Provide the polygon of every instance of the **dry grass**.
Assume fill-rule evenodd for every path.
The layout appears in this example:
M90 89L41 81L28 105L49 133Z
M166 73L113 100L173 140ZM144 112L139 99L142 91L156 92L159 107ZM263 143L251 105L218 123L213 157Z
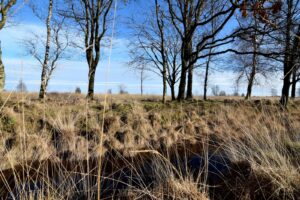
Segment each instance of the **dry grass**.
M225 99L217 98L207 102L199 101L161 104L158 97L152 96L114 95L108 97L108 109L103 111L103 95L97 95L94 101L87 102L82 95L62 94L50 94L46 105L38 100L36 94L27 94L21 98L20 94L10 94L3 93L2 98L0 121L0 186L0 194L18 195L17 199L97 199L97 174L98 158L102 155L101 190L101 197L133 199L281 199L297 199L300 194L300 107L299 100L290 103L288 111L283 111L275 99L244 101L238 98ZM230 170L223 173L222 178L216 182L211 180L210 158L216 155L230 160ZM203 157L204 165L197 168L197 172L190 170L190 161L195 155ZM103 142L99 143L102 135ZM25 184L30 186L20 187Z

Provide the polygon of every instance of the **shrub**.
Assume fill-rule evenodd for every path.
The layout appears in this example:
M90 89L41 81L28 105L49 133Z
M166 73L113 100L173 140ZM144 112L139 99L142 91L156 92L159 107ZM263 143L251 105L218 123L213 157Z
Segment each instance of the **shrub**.
M276 89L274 88L272 88L271 91L271 96L278 96L278 93Z
M220 89L218 85L215 85L211 88L213 96L218 96L219 92Z
M6 110L2 110L0 114L0 128L1 132L4 131L12 133L15 132L16 128L16 125L17 121L13 114L13 111L9 109L4 109Z
M233 95L234 96L239 96L239 93L238 92L234 92Z
M18 84L16 88L16 91L19 92L27 92L27 88L25 84L22 79L20 79Z
M81 90L80 87L76 87L75 92L77 94L81 94Z
M128 92L126 90L126 86L122 84L122 85L119 86L119 94L128 94Z
M224 91L220 91L219 96L226 96L226 92Z

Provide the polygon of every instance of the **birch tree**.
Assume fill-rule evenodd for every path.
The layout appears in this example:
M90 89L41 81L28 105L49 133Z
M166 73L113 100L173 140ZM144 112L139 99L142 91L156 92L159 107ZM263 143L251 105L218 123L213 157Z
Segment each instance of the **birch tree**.
M46 16L43 15L43 9L37 6L37 4L31 4L31 7L34 13L41 21L45 21L46 34L41 33L32 33L32 37L30 37L24 40L23 43L27 52L37 60L42 69L39 96L40 99L44 99L46 96L47 89L49 81L53 73L57 67L59 62L62 58L66 58L65 54L69 43L68 33L63 29L64 21L64 17L58 16L57 13L53 13L55 0L48 0ZM46 35L46 37L43 36Z
M0 3L0 31L5 27L7 20L9 11L10 11L12 7L16 4L17 0L1 0ZM5 73L4 66L2 61L2 57L1 40L0 42L0 89L1 91L4 87L5 83Z

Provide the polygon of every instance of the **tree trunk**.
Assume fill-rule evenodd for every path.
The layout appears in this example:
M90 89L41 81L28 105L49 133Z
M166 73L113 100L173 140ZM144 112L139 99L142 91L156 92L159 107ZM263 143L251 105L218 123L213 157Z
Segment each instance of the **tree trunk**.
M187 41L183 41L182 48L181 58L182 62L182 67L180 80L178 94L177 100L180 101L184 100L185 98L186 80L186 78L189 66L190 52L192 51L191 47L192 43ZM191 84L189 89L191 89Z
M142 97L143 95L143 79L141 79L140 82L141 82L140 85L140 93Z
M165 69L163 72L163 95L162 102L165 103L166 101L167 87L167 73Z
M175 89L175 83L171 83L170 87L171 93L171 95L172 101L176 100Z
M205 76L204 85L204 91L203 100L205 100L206 102L207 98L207 93L208 79L208 73L209 65L207 61L206 68Z
M211 60L211 56L212 58L211 53L213 52L213 48L210 48L209 50L209 54L206 65L205 72L204 83L204 87L203 100L206 101L207 99L207 95L208 79L210 66ZM215 22L217 21L213 20L212 20L211 24L212 34L215 30ZM214 15L215 7L214 9L214 4L211 4L211 11L212 15ZM215 37L213 37L212 40L212 42L215 41Z
M289 95L290 85L290 74L286 74L286 77L284 79L284 83L283 85L281 98L280 102L282 106L286 107L288 102Z
M86 59L89 67L88 76L88 88L87 97L85 98L92 100L94 97L94 92L95 76L98 63L98 59L96 60L94 59L93 52L93 47L91 47L86 50ZM99 54L99 49L97 49L96 54ZM91 40L93 40L92 38Z
M47 86L47 74L49 58L50 49L51 37L51 22L53 6L53 0L49 0L48 14L46 22L47 32L47 37L45 51L45 55L43 64L42 69L41 79L41 83L39 97L40 99L44 99L46 94Z
M252 94L252 90L254 79L255 73L253 68L252 71L250 75L247 88L247 92L245 98L246 100L250 99Z
M296 96L296 83L297 85L296 79L297 73L296 75L297 71L297 69L298 68L294 67L292 77L292 86L291 93L291 97L293 100Z
M47 90L46 85L46 70L43 69L42 72L41 78L41 82L39 96L40 99L44 99L46 95L46 88Z
M280 102L282 106L286 107L288 102L289 96L290 83L291 75L291 60L290 56L291 50L290 46L291 38L291 33L292 17L292 6L293 0L288 0L288 7L286 31L285 44L285 48L284 67L284 75L282 91ZM295 48L295 44L294 42L294 46ZM297 38L298 37L294 38L297 39Z
M205 73L204 86L204 91L203 100L207 100L207 92L208 82L209 68L211 59L211 55L209 55L206 65ZM213 52L212 51L212 49L210 49L209 53Z
M194 71L193 66L190 66L188 72L188 81L187 90L187 94L186 99L189 100L193 99L193 69Z
M187 94L186 99L189 100L193 99L193 76L194 66L189 64L188 67L188 77ZM189 59L190 58L190 54L191 56L193 50L192 49L192 39L187 45L186 53L186 57L187 55ZM188 59L186 59L188 64L189 63L190 63Z
M173 62L173 66L172 75L170 79L170 85L171 95L172 101L175 101L176 100L175 87L176 82L177 78L176 67L176 59L174 59Z
M182 67L180 80L178 92L177 100L180 101L184 100L185 96L186 79L186 77L187 73L185 61L182 61Z
M96 66L93 65L89 67L88 85L88 91L87 98L89 99L93 99L94 97L94 90L95 78Z
M4 66L2 60L2 56L1 41L0 43L0 90L1 92L4 88L5 84L5 73Z
M143 95L143 87L144 75L144 71L145 70L141 69L140 80L140 91L142 97Z
M252 67L248 82L246 97L245 98L246 100L251 98L253 85L255 79L257 63L257 54L253 54L252 61ZM258 52L257 51L256 36L254 35L252 39L252 41L254 53Z

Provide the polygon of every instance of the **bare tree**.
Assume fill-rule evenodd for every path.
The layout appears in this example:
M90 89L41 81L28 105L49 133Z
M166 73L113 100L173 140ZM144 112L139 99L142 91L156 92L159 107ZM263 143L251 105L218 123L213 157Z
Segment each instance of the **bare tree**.
M16 91L19 92L27 92L27 87L23 80L21 79L20 78L18 85L16 87Z
M296 82L299 80L297 76L297 70L299 65L298 63L299 57L300 37L299 39L300 33L300 22L299 13L300 1L288 0L283 4L282 15L282 25L283 23L282 34L283 40L282 44L284 48L283 72L283 85L282 89L280 102L282 106L286 107L289 99L290 91L292 85L292 97L295 96L296 88Z
M217 36L231 18L238 7L233 1L218 1L218 5L212 14L211 9L209 5L209 1L197 0L184 1L178 0L166 0L169 10L170 17L173 25L179 34L182 43L181 56L182 67L181 71L181 75L177 100L183 100L185 97L186 79L188 73L187 97L186 98L189 99L193 97L192 93L193 73L193 69L195 64L200 58L204 58L212 54L210 53L203 55L203 51L226 44L229 42L230 37L226 36L217 39L213 41L211 39ZM207 26L214 20L218 21L214 31L202 31L207 30Z
M133 64L131 61L129 64L129 67L131 67L133 71L137 74L140 80L140 91L141 97L144 93L144 82L147 78L147 74L146 74L148 70L147 67L147 65L142 63L138 64Z
M210 47L208 51L209 56L208 54L207 60L205 66L205 71L204 84L204 88L203 99L206 100L207 100L207 96L208 80L209 76L210 66L212 62L212 56L210 54L212 53L213 49L213 47ZM211 32L213 33L215 31L216 25L216 19L212 20L211 21ZM212 2L211 5L211 15L214 15L214 12L215 2ZM211 40L213 43L215 39L215 37L212 37Z
M72 20L72 21L76 26L79 30L81 34L84 39L84 44L85 54L88 65L89 70L88 75L88 91L87 98L93 99L94 94L94 90L95 78L96 70L100 60L101 50L101 44L108 30L107 23L109 19L109 14L112 8L113 0L65 0L67 6L67 10L61 11L61 15L62 15Z
M267 58L276 60L283 63L283 84L281 98L280 103L285 107L288 101L291 82L291 77L293 70L294 63L297 57L296 54L299 44L300 26L298 29L297 27L299 23L299 0L292 0L280 1L272 0L267 3L265 1L255 0L243 0L241 6L242 16L245 18L253 18L260 21L266 26L272 27L273 30L266 32L262 31L272 40L278 43L276 47L270 45L267 52L261 51L254 51L240 52L230 49L225 51L233 52L242 55L247 55L254 54L263 56ZM271 53L270 49L274 48L275 51ZM253 15L247 15L250 11Z
M141 97L144 93L144 82L147 77L146 73L146 69L145 65L142 65L139 69L138 67L139 72L140 82L140 89Z
M178 39L178 34L174 34L176 35L170 35L167 40L166 44L167 44L166 53L168 61L167 68L167 81L171 91L171 97L172 101L176 100L175 87L180 78L179 76L181 68L181 62L180 58L181 50L181 43L179 37Z
M137 41L132 43L130 53L132 57L132 62L131 60L130 65L140 67L138 66L147 65L146 69L155 73L162 77L163 84L163 96L162 101L165 102L166 100L167 88L167 84L170 86L173 100L175 96L175 85L178 80L178 72L180 67L178 65L178 59L180 51L179 44L176 35L172 29L166 17L165 11L162 6L158 2L158 0L155 0L154 7L150 12L154 14L149 16L151 17L147 18L145 22L138 22L134 20L131 24L134 31L134 36ZM154 15L155 18L152 17Z
M290 82L292 71L292 60L293 60L290 56L292 49L295 50L295 48L297 48L299 41L298 37L294 38L294 43L293 48L291 43L292 38L291 34L292 26L292 20L293 0L287 0L287 10L286 17L285 36L285 52L283 72L284 76L283 81L283 86L282 90L281 99L280 101L283 106L286 107L288 102L290 87ZM299 27L299 32L300 30L300 25Z
M271 96L275 97L276 96L278 95L277 90L278 89L272 88L271 91Z
M251 61L252 59L251 72L249 73L248 80L248 84L246 96L245 98L248 99L251 97L252 93L252 89L254 82L257 71L258 60L258 56L256 53L259 49L259 44L263 41L261 41L262 39L259 41L257 33L254 32L250 37L251 43L251 48L253 48L254 55L253 53ZM254 19L254 25L256 29L257 27L257 21L255 17Z
M205 73L204 82L204 86L203 90L204 88L203 99L206 100L207 100L207 96L208 80L209 76L210 66L212 62L211 63L212 59L212 57L213 56L209 55L206 62ZM213 49L211 47L209 50L209 53L211 53Z
M17 0L1 0L0 3L0 31L3 29L6 24L8 15L8 13L12 7L16 4ZM5 83L5 73L4 66L2 60L2 55L1 44L1 40L0 43L0 89L1 91L4 87Z
M145 71L143 67L140 71L140 92L142 97L144 93L144 81L146 78Z
M46 30L46 39L43 39L43 35L36 33L32 33L32 37L24 40L24 45L28 53L34 57L42 67L41 82L39 96L40 99L44 99L46 95L47 87L50 79L53 73L57 66L59 60L65 57L65 53L67 48L69 44L68 39L68 34L63 30L64 18L60 17L54 16L53 9L53 4L56 3L52 0L48 0L48 9L46 18L41 12L41 8L39 8L34 4L30 4L33 11L38 18L43 21L45 20Z
M264 4L260 1L254 1L254 7L256 7L255 11L254 16L258 16L261 21L265 22L266 25L272 26L274 30L272 34L268 33L269 37L274 39L277 43L276 49L280 49L280 52L278 52L277 60L282 62L283 66L283 85L281 93L281 97L280 102L283 107L286 107L289 99L290 88L293 83L291 80L293 72L297 64L300 40L299 38L300 32L300 24L299 11L300 1L296 0L287 0L285 1L270 1L274 4ZM274 19L273 19L274 15L280 16Z
M290 87L292 83L291 79L294 68L296 65L297 57L300 41L299 37L300 33L299 14L299 7L300 2L297 0L275 1L270 1L270 4L264 4L264 1L252 0L249 5L245 0L243 3L243 16L247 16L248 9L250 4L253 12L253 16L263 22L267 25L272 26L275 31L272 32L272 34L268 33L268 36L278 42L278 46L275 48L281 50L275 58L283 63L283 85L282 89L280 102L283 107L286 107L288 102L290 91ZM275 18L273 17L277 15L280 17ZM267 54L263 55L266 56Z
M252 28L239 35L237 40L233 44L238 47L239 51L245 52L246 51L253 51L253 54L243 55L233 55L233 59L235 63L234 69L238 74L237 82L243 81L244 77L247 81L247 89L245 98L247 99L251 98L253 85L256 83L258 83L257 78L258 75L262 75L267 78L268 74L277 71L273 61L271 63L269 58L265 58L256 53L264 50L264 53L268 51L267 49L272 47L271 42L267 39L266 34L271 32L265 24L260 22L257 18L249 18L247 19L243 19L239 21L240 28L245 30L248 27L252 27Z
M212 93L214 96L218 96L219 94L220 89L218 85L214 85L211 89Z
M128 94L127 90L126 89L126 85L122 84L120 85L119 86L119 94Z
M233 86L233 96L239 96L240 95L239 92L239 87L240 85L238 81L235 81L234 85Z
M219 92L219 96L226 96L226 92L223 90Z

